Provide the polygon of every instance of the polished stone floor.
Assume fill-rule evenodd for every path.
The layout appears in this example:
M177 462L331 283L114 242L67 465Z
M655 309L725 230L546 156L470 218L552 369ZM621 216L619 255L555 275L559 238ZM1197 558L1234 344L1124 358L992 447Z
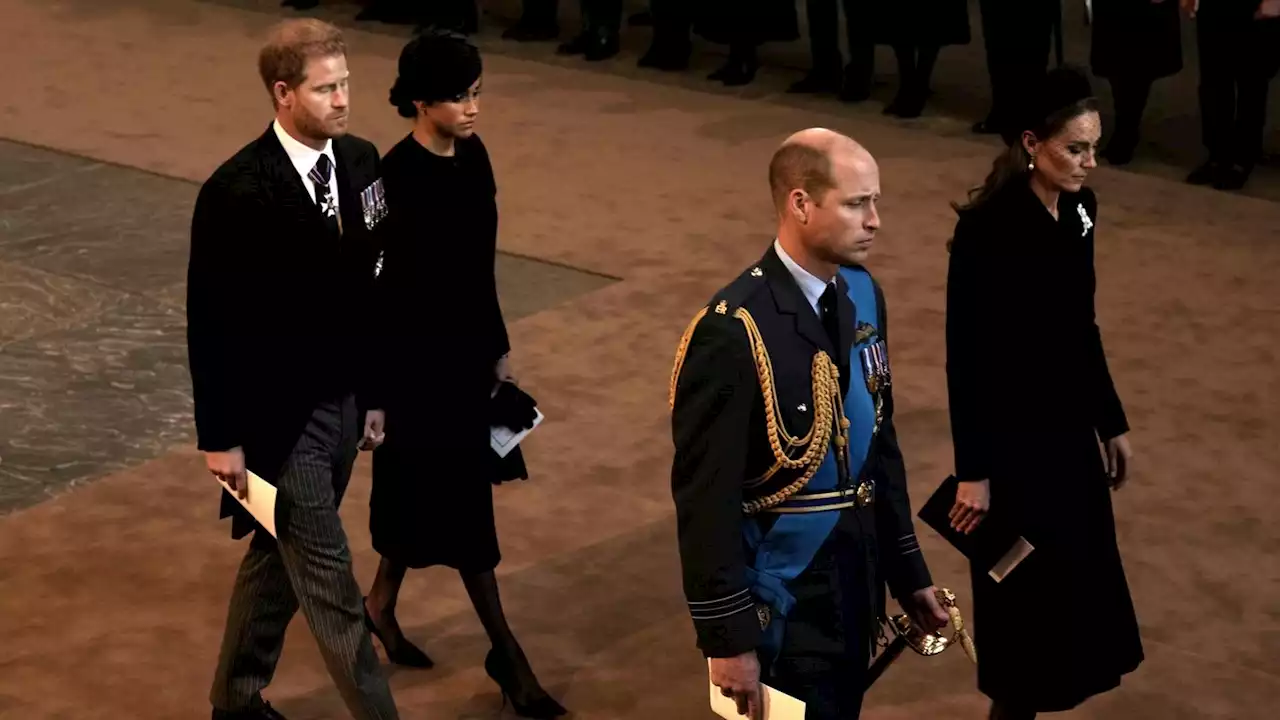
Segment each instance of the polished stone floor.
M0 513L36 503L74 485L150 459L193 438L190 385L186 364L184 299L191 210L198 187L193 182L0 139L0 379ZM612 278L502 252L497 269L501 298L510 322L612 283Z

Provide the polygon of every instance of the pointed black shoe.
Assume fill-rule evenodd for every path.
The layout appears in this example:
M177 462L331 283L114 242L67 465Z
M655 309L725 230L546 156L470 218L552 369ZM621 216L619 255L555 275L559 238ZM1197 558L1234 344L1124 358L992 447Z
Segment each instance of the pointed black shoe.
M543 690L538 687L538 695L527 701L518 700L514 692L517 686L514 668L511 667L510 660L498 652L496 648L491 648L486 657L484 664L487 674L499 687L503 695L504 705L510 701L515 711L519 716L533 720L552 720L567 714L567 710Z
M366 606L364 610L365 624L369 632L381 642L389 660L393 663L402 666L423 669L429 669L434 667L434 662L428 655L401 635L394 645L389 644L375 624Z

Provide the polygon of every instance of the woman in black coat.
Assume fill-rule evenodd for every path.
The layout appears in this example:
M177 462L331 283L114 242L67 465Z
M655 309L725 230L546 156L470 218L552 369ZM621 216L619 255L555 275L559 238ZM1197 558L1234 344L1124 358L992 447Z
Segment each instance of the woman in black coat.
M1017 528L1035 549L998 584L987 575L988 567L971 566L980 690L993 699L992 719L1025 720L1041 712L1064 711L1114 687L1144 659L1139 630L1117 544L1110 492L1123 484L1131 457L1126 416L1110 375L1095 314L1094 231L1099 209L1093 192L1084 185L1102 129L1087 79L1073 70L1052 70L1040 86L1025 89L1033 98L1019 125L1025 132L995 163L986 181L961 208L950 252L946 317L947 376L958 491L952 525L967 533L990 511Z
M1122 165L1132 161L1139 139L1141 123L1153 81L1179 73L1183 68L1178 0L1094 0L1092 7L1092 32L1091 65L1094 74L1110 81L1116 117L1116 127L1104 155L1111 164Z
M894 0L890 2L877 2L868 6L868 21L878 45L888 45L893 48L897 63L899 83L895 98L885 107L884 114L906 118L915 118L921 115L931 92L930 88L932 73L942 46L967 45L971 39L967 1L963 0Z
M412 40L403 50L390 100L402 116L415 119L413 131L388 152L382 162L386 209L379 278L378 406L386 409L385 442L374 451L370 522L373 547L383 557L366 603L367 622L395 664L430 668L432 661L404 637L394 616L397 597L406 569L442 565L457 569L493 646L485 661L486 670L524 717L555 718L566 711L541 688L503 613L494 572L500 558L494 520L492 484L526 475L518 448L501 461L490 445L490 425L530 426L533 401L513 386L507 358L510 347L496 290L495 267L497 221L496 186L487 150L473 129L479 110L481 62L477 49L458 34L432 32Z

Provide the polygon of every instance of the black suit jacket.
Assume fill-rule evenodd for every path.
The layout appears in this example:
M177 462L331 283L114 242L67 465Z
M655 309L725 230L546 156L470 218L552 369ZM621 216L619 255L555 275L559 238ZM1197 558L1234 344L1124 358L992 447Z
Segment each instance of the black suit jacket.
M200 189L193 212L187 294L188 348L199 450L220 451L242 447L248 469L274 483L317 403L355 393L366 374L361 368L378 251L375 228L367 227L359 194L379 177L379 157L375 145L351 135L333 140L342 231L335 237L271 127L218 168ZM242 537L254 527L251 517L224 492L221 517L234 516L233 537Z
M805 436L813 422L812 362L818 350L838 359L842 381L862 382L861 369L847 367L855 332L855 308L844 292L839 293L839 351L833 346L820 321L781 259L771 250L713 298L703 319L697 323L672 377L674 458L672 478L684 588L700 647L708 657L732 657L759 646L761 626L754 604L740 600L749 594L744 570L750 562L743 540L743 522L761 522L765 531L777 516L766 513L747 519L742 501L769 495L794 480L798 471L781 471L765 485L746 490L743 484L762 475L775 461L768 437L762 389L744 325L733 313L739 306L748 310L758 327L769 356L783 423L792 436ZM842 534L871 554L860 578L843 578L841 585L860 584L873 608L862 605L858 611L881 612L885 582L897 598L932 584L915 536L903 462L894 431L892 393L885 393L883 423L856 482L869 478L876 480L876 495L869 518L865 510L845 510L834 535ZM808 587L838 580L833 572L819 578L808 571L798 579ZM877 284L880 334L887 342L885 305ZM827 554L847 555L850 544L828 542ZM837 617L819 631L827 636L839 635ZM866 617L868 629L876 618Z

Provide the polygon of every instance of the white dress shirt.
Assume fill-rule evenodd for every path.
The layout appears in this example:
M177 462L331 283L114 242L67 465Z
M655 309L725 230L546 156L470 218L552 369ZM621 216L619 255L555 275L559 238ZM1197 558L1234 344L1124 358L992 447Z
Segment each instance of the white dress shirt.
M318 202L314 183L308 175L314 167L322 153L329 158L332 168L329 181L329 188L334 207L338 209L338 189L336 160L332 148L332 140L327 140L323 150L319 151L305 145L290 135L277 120L272 123L275 133L314 201Z
M774 250L796 281L805 297L816 314L821 318L821 313L819 309L819 301L827 286L835 281L834 277L826 281L819 278L798 265L786 252L782 247L779 241L775 239Z

